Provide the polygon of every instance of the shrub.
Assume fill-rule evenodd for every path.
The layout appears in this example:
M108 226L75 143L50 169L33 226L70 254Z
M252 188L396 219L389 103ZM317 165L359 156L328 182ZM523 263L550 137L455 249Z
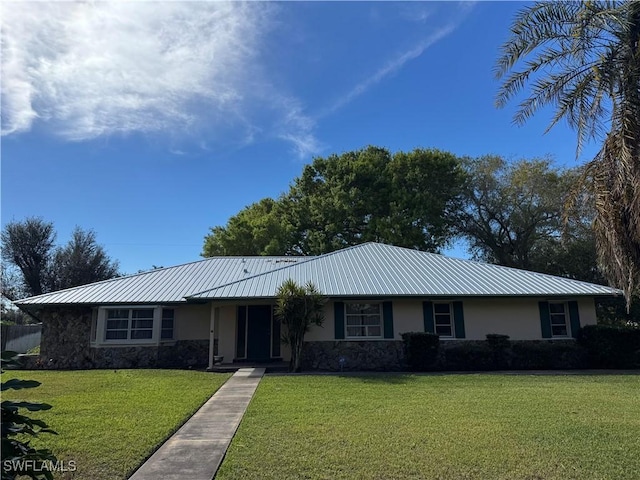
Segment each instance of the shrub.
M443 369L451 371L483 371L496 369L493 352L486 342L480 341L462 341L458 342L448 342L442 349L442 356L441 360Z
M514 341L511 345L511 350L510 367L515 370L519 370L538 369L542 370L553 369L575 369L586 368L588 364L586 350L573 340L563 341L532 341Z
M3 400L1 404L1 436L2 480L12 480L20 476L27 476L33 479L53 479L53 473L45 466L54 464L58 461L49 449L36 449L30 446L27 436L35 437L42 433L48 433L57 434L41 420L33 419L26 415L20 413L21 408L31 412L51 409L50 405L42 403L18 402ZM33 388L41 384L36 381L12 379L2 383L1 390ZM2 368L9 366L17 366L16 353L7 351L2 353Z
M588 325L581 328L578 334L578 342L585 347L588 353L589 366L593 368L640 368L640 328L603 325Z
M510 344L509 343L509 336L501 334L486 334L486 340L490 348L499 350L508 348Z
M496 334L486 334L486 340L487 344L492 353L494 366L497 369L505 369L509 367L509 354L510 344L508 335Z
M310 282L303 286L296 284L294 280L288 279L282 283L277 292L277 301L274 313L280 320L284 328L283 340L290 346L291 356L289 367L289 372L299 372L301 368L301 360L305 334L309 331L311 325L321 326L324 320L323 310L326 300L315 286Z
M439 336L434 334L425 332L408 332L402 334L404 344L405 356L405 360L409 369L413 371L426 371L434 369L438 357L439 343Z

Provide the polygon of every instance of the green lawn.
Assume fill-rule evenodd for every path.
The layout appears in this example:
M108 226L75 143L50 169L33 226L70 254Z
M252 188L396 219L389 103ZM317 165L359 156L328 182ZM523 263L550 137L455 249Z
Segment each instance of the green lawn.
M268 376L263 379L234 439L216 479L287 479L291 478L326 479L529 479L638 479L640 469L640 375L568 376L475 375L301 376Z
M75 460L78 469L73 476L69 473L56 477L101 480L126 479L160 443L172 433L222 385L229 375L192 371L168 370L93 370L89 371L8 371L3 374L3 381L14 378L42 381L42 386L28 390L10 391L3 395L5 399L21 399L51 403L52 410L32 413L32 418L41 418L58 432L57 436L43 434L32 444L51 449L62 460Z

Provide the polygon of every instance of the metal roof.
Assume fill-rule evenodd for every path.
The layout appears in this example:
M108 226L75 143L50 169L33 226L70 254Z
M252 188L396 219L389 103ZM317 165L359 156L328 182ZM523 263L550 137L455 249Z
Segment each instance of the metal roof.
M209 289L248 277L286 265L310 258L309 257L212 257L199 261L172 267L157 269L137 274L58 291L20 300L16 304L21 305L100 304L159 303L186 302L185 297Z
M612 288L549 275L473 261L451 258L441 255L376 243L366 243L317 257L282 268L223 285L189 297L195 299L274 298L279 286L289 278L302 285L310 281L325 295L335 297L382 296L570 296L618 295L623 292Z
M336 297L394 296L577 296L620 295L621 291L613 288L537 273L473 261L456 259L440 255L376 243L366 243L316 257L215 257L188 264L156 270L33 297L16 302L23 305L160 303L230 299L273 298L283 281L290 279L302 284L312 281L324 295Z

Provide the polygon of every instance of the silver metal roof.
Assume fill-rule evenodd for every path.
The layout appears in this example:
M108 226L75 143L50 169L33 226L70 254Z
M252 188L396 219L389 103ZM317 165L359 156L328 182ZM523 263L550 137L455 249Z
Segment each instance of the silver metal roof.
M109 304L186 302L185 297L209 289L271 270L303 260L303 257L212 257L203 260L173 267L164 268L63 290L24 299L15 303L21 305L80 304Z
M156 270L33 297L16 302L23 305L162 303L230 299L273 298L283 281L290 279L302 284L312 281L324 295L338 297L393 296L577 296L620 295L621 291L608 287L542 274L472 261L451 258L440 255L376 243L366 243L317 257L215 257L188 264Z
M312 281L324 295L337 297L382 296L575 296L618 295L621 291L608 287L537 273L467 260L462 260L425 252L375 243L366 243L321 256L205 291L189 297L195 299L230 299L274 297L279 286L288 278L302 284Z

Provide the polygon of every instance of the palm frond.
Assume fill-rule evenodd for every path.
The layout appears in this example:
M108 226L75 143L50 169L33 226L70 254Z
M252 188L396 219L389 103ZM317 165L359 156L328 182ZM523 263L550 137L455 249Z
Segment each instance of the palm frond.
M551 105L556 108L547 131L563 119L577 131L576 157L587 140L602 138L603 144L595 158L586 165L576 187L569 196L567 207L574 206L580 197L578 192L586 187L594 194L596 212L593 226L595 230L601 267L611 283L624 291L628 301L640 282L640 1L588 1L538 2L518 13L511 29L512 37L503 45L501 55L496 64L496 75L503 81L496 98L496 106L503 107L530 84L530 95L520 102L513 122L523 124L543 106Z

